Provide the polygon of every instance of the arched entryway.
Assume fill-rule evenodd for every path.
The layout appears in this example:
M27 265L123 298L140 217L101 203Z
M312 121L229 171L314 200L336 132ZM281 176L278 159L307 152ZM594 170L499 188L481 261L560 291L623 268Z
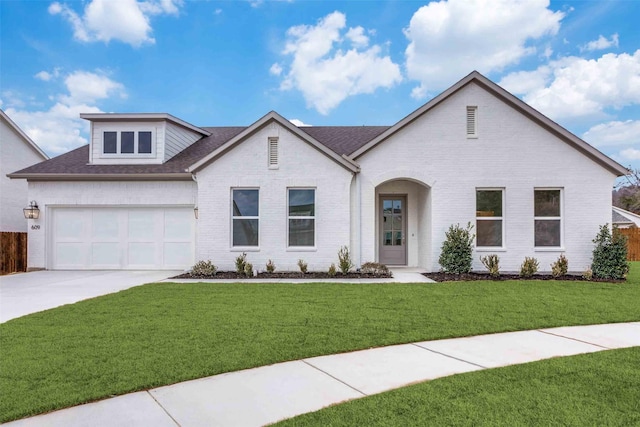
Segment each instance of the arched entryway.
M430 201L430 187L421 181L409 178L396 178L383 182L375 187L375 201L376 257L379 262L389 265L421 267L430 265L431 218Z

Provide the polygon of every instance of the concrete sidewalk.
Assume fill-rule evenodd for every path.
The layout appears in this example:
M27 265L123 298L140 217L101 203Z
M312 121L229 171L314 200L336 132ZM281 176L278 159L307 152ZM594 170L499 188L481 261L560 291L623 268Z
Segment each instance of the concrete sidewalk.
M315 411L327 406L420 382L455 374L552 358L626 347L640 346L640 322L555 328L413 343L311 358L214 376L130 394L9 423L7 426L177 426L260 426L305 413Z

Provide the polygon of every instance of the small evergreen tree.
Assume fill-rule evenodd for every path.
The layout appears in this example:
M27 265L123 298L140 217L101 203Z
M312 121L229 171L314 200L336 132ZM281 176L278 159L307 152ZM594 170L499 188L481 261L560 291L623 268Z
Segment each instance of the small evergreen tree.
M472 247L475 236L472 232L473 226L469 222L465 230L459 224L451 225L445 234L446 238L442 245L439 259L439 263L445 272L460 274L470 272L472 267Z
M591 269L593 273L593 277L600 279L624 279L629 270L629 265L627 262L627 237L620 233L618 229L614 227L612 234L607 223L603 226L600 226L600 230L596 237L593 241L595 245L593 252L593 259Z

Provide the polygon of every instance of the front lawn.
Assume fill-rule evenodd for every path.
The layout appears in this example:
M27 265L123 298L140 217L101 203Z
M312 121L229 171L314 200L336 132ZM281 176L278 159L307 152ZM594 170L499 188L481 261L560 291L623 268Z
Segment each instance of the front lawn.
M640 347L635 347L561 358L451 376L352 401L278 423L277 427L346 426L600 426L640 426Z
M12 320L0 326L0 422L120 394L205 376L283 361L385 345L471 335L558 326L633 321L640 321L640 263L634 263L628 283L542 282L538 281L472 282L437 284L207 284L151 284Z

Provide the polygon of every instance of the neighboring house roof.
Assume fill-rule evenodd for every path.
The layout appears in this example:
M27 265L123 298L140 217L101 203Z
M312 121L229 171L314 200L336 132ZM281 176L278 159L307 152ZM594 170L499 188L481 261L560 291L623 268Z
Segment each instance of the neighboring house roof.
M640 216L632 212L613 206L612 209L612 223L615 225L635 225L640 227Z
M355 160L359 157L403 128L472 82L478 84L498 98L540 125L596 162L618 176L623 176L629 173L628 169L621 165L564 128L495 83L485 77L477 71L474 71L418 109L413 112L354 152L351 157Z
M26 143L30 145L33 150L35 151L45 160L49 159L49 156L17 125L11 119L1 108L0 111L0 117L2 117L16 133L18 133Z

